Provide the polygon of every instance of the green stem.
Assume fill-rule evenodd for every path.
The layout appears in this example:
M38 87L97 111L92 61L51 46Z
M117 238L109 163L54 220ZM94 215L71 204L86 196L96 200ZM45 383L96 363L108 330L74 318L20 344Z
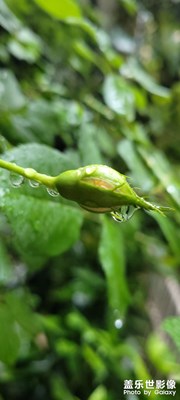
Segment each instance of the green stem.
M0 167L10 171L18 174L22 176L31 180L33 180L45 185L51 188L54 188L55 186L55 177L53 177L43 174L39 173L35 170L32 168L24 168L19 166L14 163L9 162L2 159L0 159Z

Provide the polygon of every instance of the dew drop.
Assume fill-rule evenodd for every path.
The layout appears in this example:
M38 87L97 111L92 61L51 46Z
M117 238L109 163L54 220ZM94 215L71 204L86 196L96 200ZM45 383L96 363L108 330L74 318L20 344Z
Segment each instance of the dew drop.
M95 171L96 167L94 166L88 166L88 168L87 166L85 170L87 175L90 175Z
M33 188L38 188L40 185L40 183L34 180L29 180L29 185Z
M116 329L121 329L123 327L124 323L124 321L122 315L118 309L115 309L113 312L113 322Z
M139 208L140 207L128 205L126 206L127 205L123 206L117 211L112 211L111 214L112 217L115 221L120 223L128 221Z
M119 318L115 320L114 323L115 328L120 329L123 327L123 323L122 319Z
M13 172L10 173L10 178L11 186L13 186L15 188L19 188L24 182L24 177L21 175L19 175Z
M47 191L50 196L55 197L59 196L59 192L55 189L47 188Z

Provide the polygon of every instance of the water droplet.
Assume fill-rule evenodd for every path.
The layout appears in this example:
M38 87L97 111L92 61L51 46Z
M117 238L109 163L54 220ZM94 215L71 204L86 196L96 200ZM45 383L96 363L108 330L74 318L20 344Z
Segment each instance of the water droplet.
M86 171L85 169L87 175L91 175L96 169L96 167L94 166L90 166L86 167Z
M121 329L123 327L124 323L122 315L120 311L121 310L115 309L113 311L113 317L114 325L116 329Z
M24 182L24 177L21 175L19 175L13 172L11 172L10 175L10 179L11 185L15 188L17 188L21 186Z
M82 307L82 308L87 306L90 302L90 296L86 293L78 291L73 294L72 299L73 303L78 307Z
M40 185L40 183L34 180L29 180L29 185L33 188L38 188Z
M140 207L129 205L125 206L119 207L121 208L117 211L112 211L111 214L112 218L117 222L124 222L128 221L139 208Z
M122 328L123 324L123 323L122 319L119 318L115 320L114 323L115 328L120 329Z
M47 188L47 191L50 196L55 197L59 196L59 192L55 189Z
M177 192L179 191L177 187L176 186L171 184L171 186L170 184L167 188L167 192L173 195L178 194L176 195L180 194Z

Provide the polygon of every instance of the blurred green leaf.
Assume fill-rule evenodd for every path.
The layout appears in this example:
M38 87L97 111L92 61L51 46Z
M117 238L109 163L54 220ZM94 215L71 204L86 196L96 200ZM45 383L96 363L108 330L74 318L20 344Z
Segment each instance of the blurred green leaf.
M92 164L102 164L102 157L99 148L97 136L98 132L96 131L96 127L92 124L87 124L87 123L82 125L79 131L79 151L81 159L81 163L83 167L84 166Z
M108 295L108 299L111 310L118 310L121 316L124 316L125 312L130 301L130 297L129 293L126 279L125 274L125 267L124 246L122 233L119 224L112 221L107 217L104 217L102 223L102 232L100 244L99 249L99 253L100 261L106 277L107 283Z
M96 56L94 52L90 49L85 42L78 40L79 41L75 41L73 46L76 53L86 60L87 60L94 64L95 62L96 64Z
M58 129L60 129L60 123L58 119L60 120L60 111L63 112L61 105L56 102L49 101L44 99L37 99L30 102L24 113L12 117L13 125L17 132L17 136L19 136L19 140L25 139L25 138L29 141L35 141L47 144L52 145L54 140L54 136L57 135ZM64 109L64 116L66 115Z
M176 262L180 261L180 245L179 247L180 239L180 232L177 225L169 218L164 218L158 215L156 215L154 214L153 216L157 221L163 233L169 244L169 246L174 255L176 259Z
M75 0L64 0L60 2L59 0L51 0L50 2L45 0L34 0L41 8L52 16L55 17L59 19L65 19L71 17L76 18L80 18L81 16L81 12L80 8L76 2Z
M180 352L180 317L169 317L164 320L162 324L162 328L168 333L173 340L177 347Z
M14 32L21 27L21 23L18 19L11 11L7 5L4 0L0 0L0 26L1 26L8 31L13 33Z
M5 297L5 301L10 310L12 317L16 323L18 323L21 328L27 332L30 337L32 337L37 333L40 328L40 320L37 315L33 312L31 308L32 302L33 297L28 296L28 294L21 290L15 290L17 291L7 293Z
M148 149L144 147L139 146L138 149L139 153L140 153L147 165L157 177L162 185L169 195L174 201L176 205L176 206L180 207L180 202L179 204L180 196L180 186L179 181L176 177L174 173L173 169L167 158L166 158L162 152L156 149L151 145L150 145Z
M121 2L123 6L127 11L130 15L134 15L137 12L138 8L137 0L119 0L120 4Z
M142 87L152 94L156 95L166 99L169 99L170 95L170 90L157 84L149 74L144 70L141 67L137 62L137 61L133 59L129 59L128 62L121 67L121 73L127 78L132 79L139 83Z
M179 375L180 373L180 366L176 361L176 357L172 352L172 351L159 335L152 333L148 338L146 344L146 348L148 356L152 363L158 371L158 372L168 376L171 371L171 377L175 376L175 377Z
M1 112L4 111L10 110L15 111L17 111L26 105L26 101L18 82L16 78L12 72L8 70L5 70L1 69L0 72L0 83L1 87L0 94L0 106Z
M109 399L107 390L106 390L105 386L101 385L99 385L88 398L88 400L107 400Z
M23 336L20 329L24 332L28 334L30 340L35 334L38 330L40 326L38 317L32 312L28 303L28 297L25 292L20 290L15 290L17 291L10 292L4 295L5 296L1 295L0 308L0 323L1 327L0 344L0 360L8 364L13 364L16 360L19 354L20 350L23 340Z
M127 165L131 172L131 175L130 175L133 180L131 183L133 185L137 185L141 190L148 191L154 186L155 180L152 173L149 170L144 163L137 151L137 147L132 141L132 140L123 139L118 143L117 150L121 157Z
M8 283L11 279L13 274L13 270L12 261L4 244L0 239L0 261L1 259L0 266L0 284L4 284Z
M38 36L28 28L21 28L21 29L17 31L15 35L10 40L8 44L8 48L11 54L15 57L20 60L24 60L30 63L34 62L39 58L41 51L42 42Z
M58 373L57 375L53 375L51 378L50 386L51 388L51 392L54 400L65 400L63 399L70 400L80 400L80 399L72 394L69 389L69 385L68 381L66 384L65 378L61 376L60 377Z
M56 350L58 354L61 358L66 357L67 357L71 358L72 356L74 357L76 356L78 352L78 348L77 344L74 343L74 341L72 341L64 339L60 338L62 339L57 340L56 343Z
M94 372L98 381L100 381L106 377L107 373L107 368L104 361L103 360L99 354L93 348L86 344L83 344L82 349L83 356L87 363Z
M9 364L13 364L15 361L18 355L20 346L20 341L16 326L15 325L14 320L12 317L11 312L8 305L1 300L0 307L0 323L1 327L0 344L0 361Z
M108 107L119 115L126 117L127 121L131 121L134 119L135 113L135 100L133 91L130 85L121 77L117 75L107 75L104 82L102 92L103 90L103 94L104 100L105 102Z
M105 118L109 120L112 120L114 117L114 113L107 107L101 102L91 95L87 95L83 98L83 102L94 111L101 115Z

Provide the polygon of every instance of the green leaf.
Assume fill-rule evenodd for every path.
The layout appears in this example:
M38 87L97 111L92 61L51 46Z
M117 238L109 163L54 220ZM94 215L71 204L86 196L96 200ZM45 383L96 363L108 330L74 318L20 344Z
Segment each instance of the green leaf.
M135 99L133 91L128 83L121 77L117 75L113 75L111 74L106 76L103 86L103 90L102 88L104 100L107 106L112 110L118 114L118 115L125 116L128 121L132 121L134 119L135 113Z
M12 72L8 70L2 70L1 68L0 73L0 83L1 87L0 94L0 109L3 111L7 111L9 110L16 111L20 109L25 106L26 103L24 95L22 93L17 80Z
M131 141L133 140L124 139L119 142L117 148L118 152L124 161L127 165L131 172L131 176L133 180L130 184L138 186L141 190L148 191L153 187L156 180L153 176L152 172L147 168L137 151L137 146Z
M11 279L13 274L12 262L10 257L4 244L0 239L0 261L1 259L0 266L0 284L4 284L8 283Z
M177 179L174 173L172 166L168 161L168 160L163 153L159 150L158 150L151 145L150 145L148 149L144 148L146 147L139 146L138 149L139 152L149 168L158 179L161 184L175 203L177 207L180 207L179 203L180 195L180 186L179 179Z
M141 67L137 62L136 60L132 59L131 58L128 62L121 67L121 73L127 78L132 79L139 83L142 87L152 94L167 99L170 97L170 90L157 84L149 74L144 70Z
M170 335L177 347L180 352L180 317L169 317L164 320L162 324L162 328Z
M17 357L19 352L20 344L19 336L17 332L17 328L14 323L14 319L13 319L9 309L9 305L8 305L1 300L0 305L0 324L1 328L0 341L0 361L6 363L6 364L10 364L14 363Z
M0 26L1 26L9 32L14 32L20 28L21 27L21 23L18 19L12 12L4 1L5 0L0 0Z
M107 107L101 102L95 98L95 97L90 94L83 96L83 102L94 111L97 112L98 115L101 115L108 120L112 121L114 117L114 113Z
M44 188L39 188L33 189L27 182L19 189L11 187L9 177L8 171L0 170L1 186L1 193L0 202L3 212L7 218L11 229L12 237L12 243L17 251L28 264L33 269L40 267L48 258L54 256L63 252L70 248L78 238L82 221L82 212L64 201L59 197L57 200L49 195ZM41 172L57 175L63 170L70 169L74 167L72 156L66 156L55 150L51 149L44 145L33 144L29 145L20 146L13 150L6 153L6 159L12 159L23 166L32 167Z
M80 153L82 166L89 165L93 163L96 164L102 164L102 157L100 153L98 142L96 139L97 134L96 127L92 124L87 124L87 123L82 125L80 130L79 133L79 151Z
M126 279L125 274L125 261L123 239L122 233L119 225L111 220L107 217L104 217L103 220L101 242L100 240L99 253L100 261L106 277L107 282L108 296L109 304L112 310L118 310L121 316L124 316L128 305L130 301L130 297Z
M52 16L59 19L66 19L70 17L76 18L80 18L81 16L81 12L80 8L76 2L75 0L62 0L64 1L54 0L49 1L43 0L35 0L36 3L45 11Z
M22 330L23 329L27 333L29 337L34 337L35 333L37 333L41 326L40 319L37 314L32 312L31 305L33 298L33 296L29 294L22 290L15 290L12 292L10 292L6 294L5 299L6 303L9 308L11 315L15 322L16 323L18 323Z
M27 28L21 28L21 29L17 31L13 38L11 38L8 44L8 48L10 52L12 55L20 60L24 60L30 63L32 63L36 61L39 57L42 49L42 43L40 39L34 32Z
M89 398L88 396L88 400L108 400L109 398L108 392L107 391L105 387L106 386L100 385L93 391L93 394L92 392Z
M69 387L69 382L66 383L66 381L63 376L61 378L58 373L56 374L52 374L51 380L50 381L50 385L52 397L55 400L60 400L64 399L69 400L80 400L80 399L72 394Z
M20 194L14 195L6 196L5 203L3 210L8 220L12 230L13 239L12 240L16 249L26 262L33 268L37 268L50 257L57 255L64 252L72 246L74 242L78 239L80 227L82 222L82 215L81 211L69 206L57 203L50 198L45 200L34 198Z
M56 135L58 130L60 129L60 125L57 120L58 116L57 118L58 111L56 111L57 103L52 101L48 101L43 99L37 99L30 102L27 108L24 113L19 115L15 115L12 120L14 128L17 130L16 136L20 134L24 140L25 134L29 141L38 141L45 144L52 145L54 140L54 136ZM59 109L61 107L59 104Z
M93 349L92 347L87 344L83 344L82 349L83 356L89 366L95 374L97 380L101 380L104 379L107 374L107 367L103 359L98 353L98 352Z
M71 356L76 357L77 354L79 349L78 350L78 345L73 341L61 338L56 341L56 345L55 346L57 354L62 358L63 357L70 358L73 357Z
M138 9L138 7L137 0L119 0L122 4L125 9L130 15L135 15Z
M179 364L176 360L176 356L172 350L166 342L162 340L162 337L156 333L151 333L148 337L146 344L146 350L150 361L155 367L162 375L166 376L171 374L171 376L179 376L180 372L180 366Z
M178 228L174 222L171 219L167 218L163 218L160 216L153 213L153 217L155 218L159 225L161 229L169 244L169 246L171 250L175 256L177 261L180 261L180 245L179 247L180 239L180 232Z
M21 348L22 343L24 339L24 335L28 336L28 341L33 337L40 327L40 321L36 314L33 314L28 303L29 301L29 296L22 290L16 290L1 296L0 307L0 324L1 328L0 343L0 360L7 364L13 364L19 356ZM32 303L32 296L31 301Z

